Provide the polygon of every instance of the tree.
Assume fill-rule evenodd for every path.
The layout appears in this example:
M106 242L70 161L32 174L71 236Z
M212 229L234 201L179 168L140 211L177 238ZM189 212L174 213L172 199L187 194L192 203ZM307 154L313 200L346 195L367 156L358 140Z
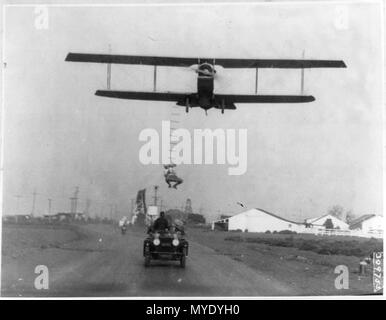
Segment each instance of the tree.
M328 214L330 214L340 219L342 219L344 214L344 208L342 206L338 205L334 205L328 210Z
M328 214L330 214L335 217L347 223L350 223L353 219L354 221L355 217L352 211L353 210L349 210L345 211L343 207L339 205L334 205L328 210Z
M346 212L346 223L350 224L355 218L355 216L351 210L350 210Z

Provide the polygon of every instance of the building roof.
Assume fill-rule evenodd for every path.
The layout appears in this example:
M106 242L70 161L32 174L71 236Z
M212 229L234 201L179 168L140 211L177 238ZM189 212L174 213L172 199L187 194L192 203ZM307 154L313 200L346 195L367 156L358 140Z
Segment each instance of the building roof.
M212 222L215 223L219 223L224 222L229 219L236 216L248 213L257 213L255 212L250 212L253 210L261 211L262 212L269 215L281 220L294 224L302 225L305 223L300 222L292 221L272 213L260 208L253 208L246 211L244 211L229 217L230 218L220 219Z
M224 221L230 219L233 217L244 214L249 213L251 213L251 210L255 210L260 211L264 213L272 216L278 219L291 223L300 225L304 223L292 221L284 218L260 208L253 208L246 211L241 212L235 215L229 217L229 218L217 220L218 221L212 221L215 223L226 222ZM257 212L252 212L255 213Z
M365 221L376 216L375 214L367 214L363 215L358 218L353 220L350 224L350 229L362 228L361 227L361 223Z
M318 220L319 220L325 217L330 216L348 225L346 222L339 218L329 213L325 214L319 217L314 218L306 219L307 223L311 223L311 224Z
M290 223L298 224L302 224L304 223L292 221L284 218L272 213L265 210L259 208L255 208L255 209L263 212L274 217Z

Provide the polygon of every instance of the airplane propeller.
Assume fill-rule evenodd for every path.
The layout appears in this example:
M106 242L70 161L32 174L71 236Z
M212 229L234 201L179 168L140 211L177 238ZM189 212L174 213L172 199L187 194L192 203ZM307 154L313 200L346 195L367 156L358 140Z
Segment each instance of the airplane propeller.
M214 78L218 78L218 74L216 70L214 68L212 73L210 70L204 69L199 69L199 65L193 65L189 67L188 66L188 70L191 70L198 74L209 76L213 76Z

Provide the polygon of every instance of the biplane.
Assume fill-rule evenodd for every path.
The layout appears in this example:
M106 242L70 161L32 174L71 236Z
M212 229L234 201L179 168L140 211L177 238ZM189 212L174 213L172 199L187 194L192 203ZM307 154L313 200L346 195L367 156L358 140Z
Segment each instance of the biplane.
M108 89L109 90L96 90L95 95L104 97L137 100L160 101L165 101L176 102L177 105L185 107L187 113L191 107L201 107L206 113L208 109L213 108L220 109L223 114L225 109L235 110L238 103L302 103L311 102L316 99L310 95L266 95L258 94L258 69L263 68L296 69L323 68L345 68L346 66L344 62L340 60L308 60L302 59L298 60L290 59L225 59L174 57L140 56L104 54L69 53L65 60L75 62L104 63L109 65L113 64L148 65L154 66L154 91L120 91ZM214 81L216 74L215 66L220 66L224 68L252 68L256 70L255 89L255 94L250 95L240 94L222 94L214 92ZM192 68L197 74L197 92L160 92L156 90L157 72L157 66ZM304 72L302 72L302 80L303 82Z

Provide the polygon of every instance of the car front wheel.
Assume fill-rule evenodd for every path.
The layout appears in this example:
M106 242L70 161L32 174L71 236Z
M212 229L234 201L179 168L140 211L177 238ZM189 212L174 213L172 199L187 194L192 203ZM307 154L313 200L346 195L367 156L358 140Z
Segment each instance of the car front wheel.
M181 268L185 268L186 264L186 250L184 249L182 253L182 255L180 259L180 264Z
M145 262L144 263L145 267L149 267L150 266L150 262L151 260L150 255L146 255L145 258Z

